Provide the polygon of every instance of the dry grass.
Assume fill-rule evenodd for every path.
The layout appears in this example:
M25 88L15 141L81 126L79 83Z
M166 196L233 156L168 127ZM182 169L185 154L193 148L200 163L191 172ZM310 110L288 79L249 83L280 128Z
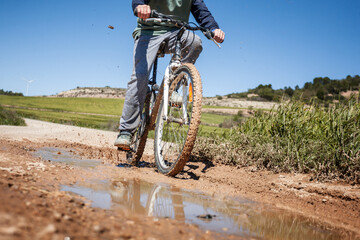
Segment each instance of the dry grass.
M276 171L310 173L319 179L342 179L349 181L360 182L360 104L351 98L346 104L339 104L325 109L314 104L309 106L297 101L291 102L278 108L276 113L268 113L264 112L256 113L254 118L250 118L237 128L233 129L225 136L221 137L214 135L209 138L199 138L194 150L194 156L210 159L226 164L242 166L254 165Z

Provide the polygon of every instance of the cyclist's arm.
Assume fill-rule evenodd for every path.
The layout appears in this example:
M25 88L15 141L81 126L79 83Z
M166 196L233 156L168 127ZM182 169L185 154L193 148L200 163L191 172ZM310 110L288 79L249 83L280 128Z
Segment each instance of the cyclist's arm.
M214 32L214 39L219 43L223 42L225 37L225 33L219 28L219 26L210 12L205 4L203 0L193 0L191 11L193 15L196 20L202 27L207 28Z
M193 0L192 6L191 8L191 12L196 20L202 27L210 29L212 31L216 29L219 29L219 26L210 12L205 4L203 0Z

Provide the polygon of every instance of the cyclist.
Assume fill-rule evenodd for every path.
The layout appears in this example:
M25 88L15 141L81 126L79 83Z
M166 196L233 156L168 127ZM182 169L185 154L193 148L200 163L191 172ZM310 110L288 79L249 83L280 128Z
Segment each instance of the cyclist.
M152 9L164 14L173 16L173 17L183 21L188 22L189 18L191 12L198 23L203 27L210 29L214 34L214 40L220 43L224 41L225 36L224 32L220 29L217 23L206 6L203 0L132 0L132 10L138 14L137 25L133 33L134 43L133 70L130 81L128 83L124 105L119 128L120 132L114 144L114 145L123 150L130 150L131 139L133 134L140 122L140 116L147 92L148 88L148 78L153 64L160 46L163 41L167 43L165 47L165 52L170 53L174 48L178 28L168 23L156 24L149 23L145 21L150 15ZM182 63L194 63L202 50L201 39L191 31L186 31L183 35L181 40L182 48Z

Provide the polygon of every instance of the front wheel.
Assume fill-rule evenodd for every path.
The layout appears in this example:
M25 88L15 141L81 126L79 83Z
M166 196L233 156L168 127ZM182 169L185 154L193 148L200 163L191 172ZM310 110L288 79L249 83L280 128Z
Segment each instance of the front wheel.
M155 151L155 160L158 170L164 175L174 176L182 170L189 158L195 142L200 123L202 100L202 88L200 75L193 64L182 64L174 73L175 77L170 86L169 91L169 97L167 109L167 119L165 116L163 107L164 101L163 99L159 109L155 131L154 149Z

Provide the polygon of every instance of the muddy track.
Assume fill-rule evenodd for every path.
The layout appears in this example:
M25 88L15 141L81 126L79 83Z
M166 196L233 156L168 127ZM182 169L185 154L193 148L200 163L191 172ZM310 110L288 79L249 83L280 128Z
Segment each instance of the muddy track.
M194 159L186 164L184 171L173 178L164 176L156 172L151 151L151 143L147 145L147 154L142 159L143 167L127 169L123 168L114 168L113 165L126 162L125 154L119 153L112 145L117 133L42 122L33 120L26 120L28 127L0 126L0 191L1 195L0 206L0 239L62 239L66 236L97 238L150 239L168 239L169 234L175 239L199 239L240 238L237 236L225 235L208 231L204 231L194 226L167 219L155 219L131 214L123 210L109 211L90 207L82 198L60 191L60 186L90 179L134 178L153 183L166 183L176 187L204 192L221 199L231 197L245 198L291 211L307 217L342 232L345 239L358 239L360 235L360 186L338 183L321 183L312 181L310 175L294 174L279 174L248 168L237 168L219 165ZM84 158L98 159L110 165L101 165L101 173L95 174L86 170L44 161L31 155L35 150L43 147L54 147L71 150Z

